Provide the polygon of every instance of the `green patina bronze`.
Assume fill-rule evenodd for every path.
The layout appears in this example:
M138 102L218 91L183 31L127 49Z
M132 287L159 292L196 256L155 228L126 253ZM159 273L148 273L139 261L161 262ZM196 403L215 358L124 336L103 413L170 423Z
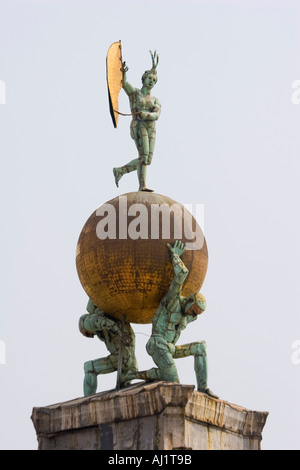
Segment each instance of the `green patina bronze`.
M128 82L126 72L129 70L124 61L122 65L123 71L123 88L129 98L132 116L132 120L130 128L131 136L135 142L138 152L138 158L131 161L125 165L113 169L116 185L119 186L119 181L124 174L129 173L133 171L137 171L139 183L139 191L152 191L146 187L146 172L147 166L151 164L154 150L156 134L155 122L160 117L161 107L159 100L151 95L151 91L153 87L157 82L157 74L158 56L155 50L154 55L150 51L152 59L152 68L144 73L142 77L142 89L135 88Z
M153 359L157 367L144 371L130 371L126 378L129 379L160 380L179 383L179 379L174 359L190 356L194 356L194 367L196 375L197 386L197 390L205 393L215 398L217 398L208 387L207 382L207 365L206 344L203 340L179 346L175 346L178 340L182 331L186 328L188 324L196 320L198 316L206 309L206 303L205 299L200 293L185 297L181 296L182 289L189 272L180 257L183 253L185 249L183 242L176 242L172 248L168 243L167 245L169 249L175 275L167 293L162 299L154 317L152 323L152 334L146 346L147 352Z
M84 364L84 396L96 393L98 375L118 371L117 388L129 385L133 379L140 379L150 381L157 380L180 383L175 363L175 359L193 356L198 391L205 393L215 398L219 398L209 389L207 382L207 358L205 341L198 341L178 346L176 345L183 330L201 314L206 308L206 301L202 294L196 293L186 297L182 296L182 290L189 275L189 271L183 262L181 257L185 250L185 245L180 241L176 241L174 245L167 244L174 271L174 277L166 293L161 300L152 321L152 334L145 348L157 367L139 372L135 354L135 335L129 323L125 321L125 315L122 316L122 321L114 318L101 310L89 299L87 307L88 314L82 315L79 321L80 332L87 337L97 337L104 342L110 354L106 357L89 361ZM132 138L135 142L138 152L138 157L123 166L113 168L116 186L124 174L137 171L139 183L139 191L152 191L146 187L146 167L151 164L154 150L156 133L155 124L160 115L161 107L159 100L151 95L151 91L157 80L158 55L150 51L152 59L152 68L144 73L142 77L142 88L138 89L129 84L126 75L128 68L122 60L120 43L114 43L107 61L110 107L115 128L117 124L118 108L117 96L122 86L129 98L132 118L130 130Z
M81 316L79 322L79 330L84 336L92 338L96 335L100 340L104 342L110 354L109 356L89 361L84 364L84 370L85 374L84 381L84 395L87 396L96 393L97 387L97 376L101 374L105 374L117 371L119 368L120 376L120 387L126 386L132 383L125 376L129 371L133 372L138 370L138 366L135 355L135 335L129 323L125 322L124 323L109 316L95 306L90 299L86 308L89 313Z

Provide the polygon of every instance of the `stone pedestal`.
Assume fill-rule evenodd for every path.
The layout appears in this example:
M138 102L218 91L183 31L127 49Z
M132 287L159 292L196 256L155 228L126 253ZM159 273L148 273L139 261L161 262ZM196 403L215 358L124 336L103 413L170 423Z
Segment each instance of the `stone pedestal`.
M262 437L262 431L269 413L252 411L218 399L214 399L194 390L194 386L163 382L145 383L141 382L124 389L104 392L58 404L33 409L32 417L38 440L38 449L43 450L171 450L180 449L203 450L259 450Z

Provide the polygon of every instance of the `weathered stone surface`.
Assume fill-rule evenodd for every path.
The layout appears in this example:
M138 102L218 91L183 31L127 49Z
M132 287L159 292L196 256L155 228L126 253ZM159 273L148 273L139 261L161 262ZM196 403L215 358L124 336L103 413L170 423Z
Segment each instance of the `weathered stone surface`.
M139 383L125 389L110 391L53 405L33 409L32 418L37 434L40 449L89 450L169 450L180 448L187 448L195 450L259 450L262 437L262 431L269 413L252 411L218 399L214 399L202 393L194 391L194 386L163 382Z

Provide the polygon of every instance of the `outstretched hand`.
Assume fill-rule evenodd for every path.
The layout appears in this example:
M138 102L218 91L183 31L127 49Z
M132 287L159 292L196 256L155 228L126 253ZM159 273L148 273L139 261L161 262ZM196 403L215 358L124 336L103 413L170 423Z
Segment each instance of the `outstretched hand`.
M180 257L184 252L186 248L185 247L184 243L180 241L176 241L173 247L168 243L167 242L167 246L170 252L174 254L176 254Z

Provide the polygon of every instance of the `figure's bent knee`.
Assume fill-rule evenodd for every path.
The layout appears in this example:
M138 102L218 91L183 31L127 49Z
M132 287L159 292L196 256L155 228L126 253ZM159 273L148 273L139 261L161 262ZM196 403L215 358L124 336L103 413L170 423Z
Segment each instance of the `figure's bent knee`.
M200 342L198 342L193 344L191 350L192 354L195 355L202 356L206 356L206 342L204 341Z
M149 158L148 154L142 154L140 158L141 163L144 165L148 165L151 163L151 159L149 163Z
M180 383L178 374L177 369L175 365L173 365L173 366L165 368L159 369L158 374L159 372L159 378L164 381Z
M84 363L84 372L87 373L93 373L95 372L94 367L93 361L88 361Z

